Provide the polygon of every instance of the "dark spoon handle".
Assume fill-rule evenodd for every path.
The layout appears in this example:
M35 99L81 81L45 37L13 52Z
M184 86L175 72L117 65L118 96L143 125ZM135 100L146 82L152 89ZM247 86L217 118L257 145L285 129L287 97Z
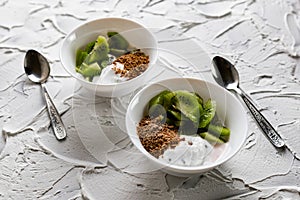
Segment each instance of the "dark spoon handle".
M42 83L43 94L44 94L47 107L51 123L54 133L55 137L59 140L62 140L66 138L66 130L59 114L57 110L48 93L44 83Z
M242 92L238 92L248 108L251 113L259 126L263 132L270 141L275 147L280 147L278 148L285 146L284 142L280 136L277 132L264 116L261 113L252 102L252 101L241 89L240 91Z

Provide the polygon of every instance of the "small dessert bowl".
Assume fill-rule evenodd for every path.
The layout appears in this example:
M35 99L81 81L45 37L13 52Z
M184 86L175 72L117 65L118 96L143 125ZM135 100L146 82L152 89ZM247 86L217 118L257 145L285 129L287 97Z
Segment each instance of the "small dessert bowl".
M60 56L61 62L65 70L73 77L78 80L80 84L89 90L93 91L97 96L113 97L117 97L126 95L143 85L143 77L149 70L157 60L157 42L153 34L141 24L130 19L113 17L115 18L102 18L87 22L77 27L66 36L62 43L60 51ZM97 77L92 80L87 80L82 74L78 73L77 64L76 62L78 50L83 49L90 43L94 41L97 41L99 36L110 37L108 33L116 33L122 37L133 47L142 51L145 55L149 56L149 61L148 68L137 76L124 81L100 81ZM111 50L109 45L109 50Z
M127 132L132 142L135 146L147 159L156 169L160 169L170 174L178 176L189 176L202 173L210 170L222 164L231 158L240 150L246 139L247 133L247 120L244 108L235 96L221 87L213 83L198 79L192 78L171 78L156 82L150 84L141 90L134 96L129 105L126 115L126 124ZM187 91L198 94L204 101L213 100L216 102L216 112L219 118L230 130L230 137L221 149L219 145L212 144L213 148L216 148L216 152L220 151L218 156L210 161L197 165L188 166L165 162L164 160L159 159L148 152L144 147L140 139L137 129L141 121L147 114L149 101L160 93L165 90L174 91ZM178 158L181 159L180 154ZM176 151L177 146L175 148Z

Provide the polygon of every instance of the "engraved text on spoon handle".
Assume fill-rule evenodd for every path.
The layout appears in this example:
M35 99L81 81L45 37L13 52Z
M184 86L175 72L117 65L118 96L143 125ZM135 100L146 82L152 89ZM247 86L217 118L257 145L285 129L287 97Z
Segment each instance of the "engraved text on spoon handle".
M46 105L47 103L47 108L49 115L52 127L55 135L58 140L61 140L65 138L66 136L66 131L64 125L58 112L47 91L47 90L43 82L42 84L43 92L45 97Z
M243 93L244 92L240 93L241 97L245 103L249 110L252 114L257 123L260 127L261 129L267 137L275 147L282 147L284 146L284 142L274 128L268 121L255 106L249 98Z

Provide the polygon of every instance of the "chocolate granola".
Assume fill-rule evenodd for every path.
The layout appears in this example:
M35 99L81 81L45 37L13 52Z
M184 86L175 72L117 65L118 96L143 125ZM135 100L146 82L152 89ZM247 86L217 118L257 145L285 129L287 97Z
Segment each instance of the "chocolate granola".
M171 125L165 124L167 123L162 123L159 117L152 119L149 117L144 117L140 122L138 126L137 127L137 132L140 140L145 149L151 154L155 157L157 158L164 153L164 151L170 147L171 148L175 148L179 143L181 139L178 133L178 129Z
M114 60L113 64L116 65L116 63L120 63L124 65L124 69L120 69L116 67L113 67L113 71L114 70L116 74L120 74L121 78L122 77L128 78L128 80L132 79L138 76L144 72L148 67L149 62L149 56L144 54L143 52L139 50L136 50L132 52L121 56Z

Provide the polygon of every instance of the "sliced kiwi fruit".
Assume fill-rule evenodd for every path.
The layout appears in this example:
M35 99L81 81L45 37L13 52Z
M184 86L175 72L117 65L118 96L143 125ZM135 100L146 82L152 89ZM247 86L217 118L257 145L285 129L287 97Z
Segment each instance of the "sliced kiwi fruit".
M181 135L196 135L198 131L198 129L191 120L182 120L181 119L180 124L178 131Z
M230 129L226 128L228 127L214 125L210 124L208 127L208 132L213 135L219 138L225 142L228 142L230 135Z
M171 110L171 109L167 111L168 118L172 119L173 120L180 121L182 118L182 116L180 112L175 110Z
M167 110L171 108L172 104L172 99L173 99L175 95L174 92L171 92L169 91L163 94L163 105Z
M210 98L203 106L203 113L201 113L199 124L198 128L204 128L208 126L211 121L214 117L216 112L216 102L211 100Z
M181 123L181 121L175 120L168 117L166 119L166 123L170 125L172 125L176 127L179 127Z
M216 144L224 144L224 141L213 135L207 132L203 132L199 134L201 137L211 143Z
M198 124L200 115L199 107L199 103L196 95L190 92L182 90L180 90L173 92L175 93L175 97L173 98L174 108L178 110L186 117L193 122L193 123Z
M199 103L200 104L202 105L204 101L203 100L201 96L197 93L196 92L192 92L192 94L194 94L196 96Z
M199 94L194 92L193 94L196 96L199 104L199 108L200 116L203 112L203 102L204 102L202 98Z
M164 95L169 94L167 93L171 93L170 91L166 90L165 90L161 92L152 98L149 103L149 107L153 106L154 104L158 104L163 105L164 101Z
M148 105L148 113L151 118L159 118L164 124L165 122L178 128L179 134L188 135L194 135L198 133L201 137L212 143L222 144L228 141L230 136L230 129L226 128L216 114L216 102L210 99L204 103L203 99L196 93L191 92L184 90L178 90L173 92L166 90L161 92L155 96L151 99Z
M167 108L163 105L165 104L167 99L165 97L166 94L173 93L167 90L166 90L164 91L163 91L157 95L153 97L150 101L148 105L148 115L152 118L159 117L157 116L161 115L165 117L166 117Z

